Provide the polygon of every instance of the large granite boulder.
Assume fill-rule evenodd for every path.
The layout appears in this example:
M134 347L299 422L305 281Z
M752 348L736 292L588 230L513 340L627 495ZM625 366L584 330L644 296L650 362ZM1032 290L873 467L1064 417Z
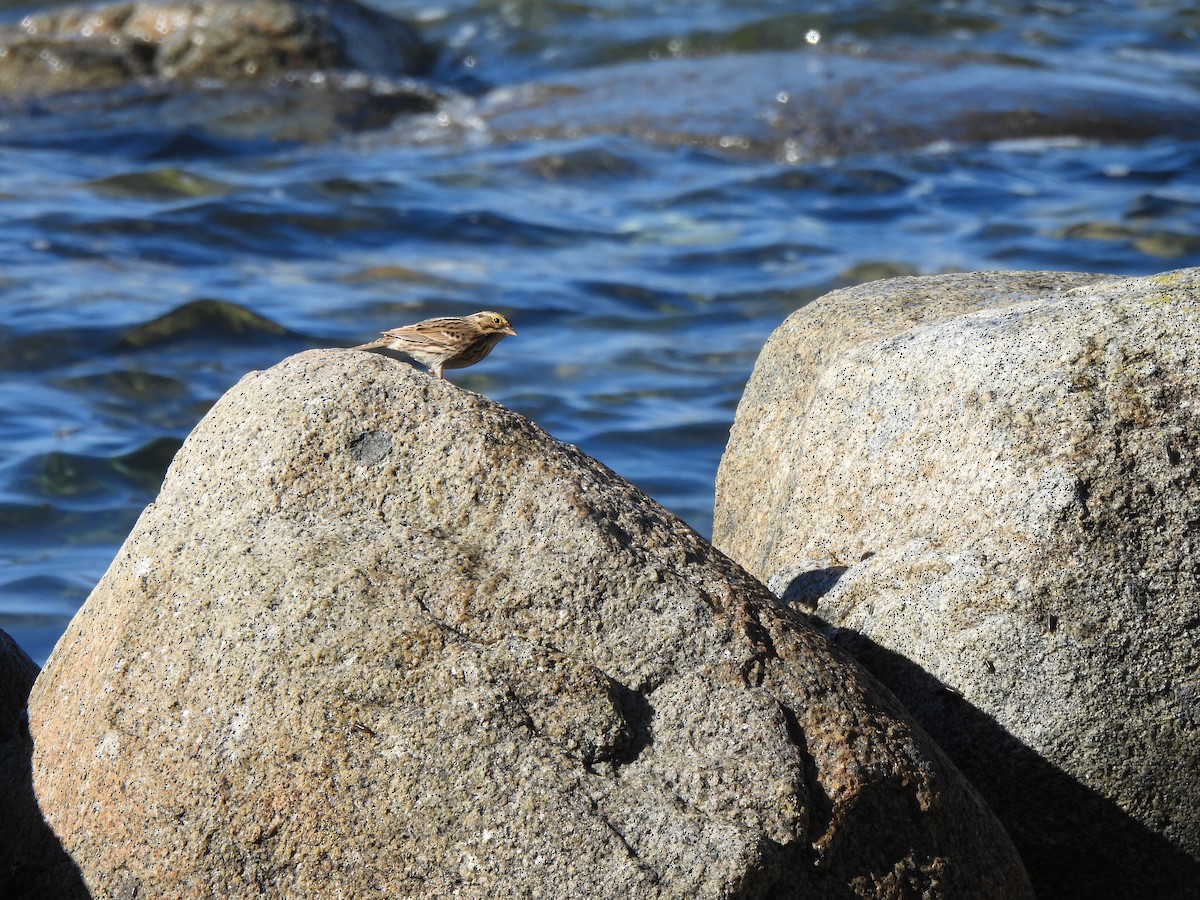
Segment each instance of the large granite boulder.
M1198 443L1200 432L1200 269L1141 279L1049 273L987 273L893 280L835 292L794 313L769 339L746 389L718 475L713 542L788 600L816 612L834 637L888 685L978 787L1012 834L1040 897L1189 897L1200 877L1200 582Z
M41 809L96 896L611 897L850 897L1013 898L1032 896L1009 838L959 773L874 680L729 559L603 466L486 399L381 356L352 351L310 351L246 377L217 403L180 449L160 492L54 650L30 697L34 783Z
M215 80L229 85L256 82L289 74L349 70L370 75L393 77L424 73L434 54L406 23L352 0L253 0L244 4L219 0L142 0L94 6L69 6L27 15L18 22L0 28L0 95L25 96L116 87L146 78L186 81Z

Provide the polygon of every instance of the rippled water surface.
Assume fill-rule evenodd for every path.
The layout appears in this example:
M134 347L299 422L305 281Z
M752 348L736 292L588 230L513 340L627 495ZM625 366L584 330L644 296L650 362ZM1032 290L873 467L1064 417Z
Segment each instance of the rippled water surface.
M765 337L793 310L832 288L890 275L983 269L1066 269L1146 274L1200 263L1200 58L1194 53L1200 15L1187 3L834 3L704 2L446 2L435 7L396 0L374 4L410 20L442 49L438 69L423 85L439 97L435 113L396 113L391 86L337 73L308 74L260 93L151 87L4 106L0 133L0 623L40 662L107 566L190 428L238 377L305 348L362 343L380 330L431 315L502 309L521 332L479 366L450 378L513 408L602 461L707 534L714 476L741 390ZM333 102L357 90L372 102L351 116Z

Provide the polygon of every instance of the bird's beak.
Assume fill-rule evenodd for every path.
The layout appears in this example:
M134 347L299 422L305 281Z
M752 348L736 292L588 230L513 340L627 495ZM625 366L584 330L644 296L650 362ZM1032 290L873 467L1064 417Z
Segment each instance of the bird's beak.
M503 330L502 334L513 336L517 336L517 333L514 328L510 325Z

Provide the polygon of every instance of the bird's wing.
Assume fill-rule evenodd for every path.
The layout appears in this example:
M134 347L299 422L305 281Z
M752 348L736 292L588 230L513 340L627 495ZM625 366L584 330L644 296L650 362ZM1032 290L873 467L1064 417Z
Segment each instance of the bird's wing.
M461 339L462 324L459 320L449 319L436 319L382 332L383 336L418 345L436 344L441 345Z

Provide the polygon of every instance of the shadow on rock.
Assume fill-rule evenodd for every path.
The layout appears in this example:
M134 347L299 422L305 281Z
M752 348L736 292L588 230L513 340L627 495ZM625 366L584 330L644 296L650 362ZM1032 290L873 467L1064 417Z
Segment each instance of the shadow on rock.
M31 775L32 742L26 733L7 742L0 754L0 792L4 797L3 831L9 832L2 840L8 851L2 855L9 857L0 871L0 895L11 900L44 900L51 897L66 900L86 900L91 896L77 867L42 817L34 796Z
M1006 828L1024 862L1038 897L1056 900L1089 900L1100 896L1116 900L1188 896L1200 879L1200 864L1107 799L1062 771L1005 730L996 720L910 660L849 629L840 628L813 616L813 624L851 655L891 690L971 781ZM846 569L833 567L798 574L781 594L782 598L810 610L816 596L834 585ZM1098 853L1096 847L1122 846L1121 855ZM1035 807L1029 798L1041 798Z
M23 709L39 669L5 632L0 631L0 896L10 900L43 900L48 897L75 900L90 897L79 870L44 820L34 795L31 772L32 741Z

